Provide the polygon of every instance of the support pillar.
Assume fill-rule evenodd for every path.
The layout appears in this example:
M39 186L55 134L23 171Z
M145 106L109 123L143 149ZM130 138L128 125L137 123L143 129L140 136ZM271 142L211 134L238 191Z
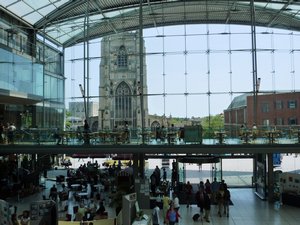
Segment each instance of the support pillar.
M274 200L274 179L273 162L273 155L272 153L268 153L267 156L267 160L268 180L267 187L268 193L268 197L267 197L269 202L273 202Z
M145 165L145 157L143 153L135 153L137 154L133 154L133 161L134 177L137 178L141 178L143 179L145 175L144 167Z

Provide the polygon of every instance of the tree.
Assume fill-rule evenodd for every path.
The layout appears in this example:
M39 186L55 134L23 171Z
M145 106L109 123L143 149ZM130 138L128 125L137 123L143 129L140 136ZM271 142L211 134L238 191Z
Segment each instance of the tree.
M70 121L66 119L70 117L71 117L71 112L67 110L66 111L66 118L65 127L67 130L70 129L71 125L72 125Z
M207 138L215 136L214 135L214 131L224 130L224 118L223 114L217 114L219 115L205 117L203 118L201 123L203 127L203 131L204 131L203 137Z

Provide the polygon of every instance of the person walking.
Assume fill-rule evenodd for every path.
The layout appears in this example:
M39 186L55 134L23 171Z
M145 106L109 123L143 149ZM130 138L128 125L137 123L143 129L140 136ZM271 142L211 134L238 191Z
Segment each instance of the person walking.
M84 120L84 128L83 126L84 130L84 144L89 145L90 143L90 136L89 138L90 129L89 125L87 121L88 120Z
M191 201L193 189L193 187L190 183L188 180L185 186L185 190L186 198L187 206L185 207L189 208Z
M162 176L163 182L165 182L167 181L167 172L165 167L163 167L163 178Z
M197 205L200 209L200 215L202 215L204 207L204 190L200 188L198 188L200 189L196 192L195 197Z
M166 219L167 213L170 207L171 200L168 196L166 192L165 191L162 199L163 207L163 212L164 224L166 223Z
M216 178L214 178L213 182L211 184L211 193L212 191L211 199L212 203L216 203L217 202L216 200L216 196L219 190L219 185L220 187L219 181L218 183Z
M199 188L198 192L196 194L196 199L197 205L200 209L200 215L202 220L202 215L206 222L210 222L209 217L210 219L210 215L211 203L210 199L208 195L203 189Z
M224 216L225 214L228 218L229 216L229 207L231 195L230 196L230 191L229 191L226 183L225 182L224 189L224 204L223 202L224 206Z
M151 191L153 194L154 196L156 192L156 176L154 171L150 177L150 185Z
M173 193L173 201L174 209L177 211L179 211L180 206L179 199L176 193Z
M220 185L218 193L217 192L216 198L218 205L218 214L221 218L222 216L222 211L224 207L224 196L225 186L223 180Z
M198 188L199 186L199 190L204 191L205 191L205 189L204 182L202 181L200 181Z
M209 180L210 179L207 179L205 185L204 183L205 189L205 193L208 194L209 197L211 197L211 184Z
M204 193L204 218L206 222L210 222L210 216L211 202L210 197L205 191Z
M57 201L58 192L57 191L56 185L53 185L50 190L49 198L55 201Z
M152 224L155 225L160 225L160 209L158 203L159 202L156 202L156 206L153 208L152 213Z

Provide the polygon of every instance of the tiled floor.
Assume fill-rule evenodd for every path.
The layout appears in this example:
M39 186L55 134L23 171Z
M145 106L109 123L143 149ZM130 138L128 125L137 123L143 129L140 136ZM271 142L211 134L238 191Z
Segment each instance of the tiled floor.
M283 205L279 210L274 210L274 205L267 202L261 200L254 194L252 189L230 189L231 193L232 199L234 205L230 207L230 213L229 217L220 217L216 214L218 213L217 206L212 206L210 224L217 225L260 225L258 224L267 225L294 225L299 224L300 214L300 208L297 208ZM199 211L196 206L187 209L183 205L180 210L182 217L181 225L193 224L192 218L193 214ZM201 224L201 221L197 222L194 224Z
M217 206L212 206L211 213L210 224L215 225L280 225L299 225L300 217L300 208L284 205L278 210L275 209L273 204L261 200L254 194L253 189L245 188L230 188L233 204L230 208L230 213L229 217L219 217L217 213ZM49 189L52 185L53 181L47 179L46 184L47 188L35 195L21 199L18 202L16 198L9 199L8 202L18 207L18 214L21 214L22 210L29 209L30 202L40 200L42 199L42 195L49 196ZM178 225L203 224L208 224L207 222L201 221L193 222L192 217L194 214L199 212L199 208L195 205L187 209L185 205L181 205L180 210L181 218ZM114 217L114 209L110 208L106 205L106 207L109 212L109 217Z

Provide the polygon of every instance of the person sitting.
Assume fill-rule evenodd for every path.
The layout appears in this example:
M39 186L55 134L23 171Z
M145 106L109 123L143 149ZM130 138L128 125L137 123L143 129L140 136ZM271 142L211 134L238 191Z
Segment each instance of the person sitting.
M21 216L20 217L20 225L29 225L30 223L30 219L29 214L30 214L28 210L24 210Z
M88 211L86 207L82 204L81 203L76 213L75 214L75 221L79 221L83 220L84 217Z
M17 218L17 214L15 213L14 212L11 216L11 225L19 225L19 222Z
M92 221L94 219L94 215L87 211L86 213L85 211L85 215L82 217L82 221Z
M98 214L103 215L106 210L104 205L103 201L100 201L100 203L99 207L96 212Z

